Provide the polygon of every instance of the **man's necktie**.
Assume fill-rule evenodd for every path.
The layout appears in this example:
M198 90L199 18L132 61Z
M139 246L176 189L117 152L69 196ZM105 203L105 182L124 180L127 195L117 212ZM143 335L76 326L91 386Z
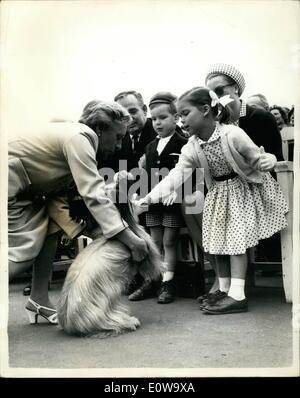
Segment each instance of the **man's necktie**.
M136 153L137 149L137 144L138 146L139 138L137 134L136 136L132 136L133 148L132 146L133 152L134 153Z

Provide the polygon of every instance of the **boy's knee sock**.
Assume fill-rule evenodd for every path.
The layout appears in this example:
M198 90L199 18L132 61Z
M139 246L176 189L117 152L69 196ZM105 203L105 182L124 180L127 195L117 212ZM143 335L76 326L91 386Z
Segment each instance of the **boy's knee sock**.
M229 296L238 301L245 299L245 290L244 292L245 284L245 279L231 278L231 283L228 295Z
M223 292L229 293L228 292L230 288L231 282L231 278L229 277L220 277L218 278L219 280L219 289Z
M162 282L166 282L172 280L174 277L174 272L173 268L169 263L165 262L163 262L162 280Z
M163 273L163 277L162 281L165 282L172 280L174 277L174 272L170 271L167 271Z

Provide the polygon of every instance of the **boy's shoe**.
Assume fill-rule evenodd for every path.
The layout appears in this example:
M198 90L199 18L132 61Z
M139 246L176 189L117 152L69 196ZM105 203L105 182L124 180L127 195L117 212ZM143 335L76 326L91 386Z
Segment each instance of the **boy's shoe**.
M238 301L229 296L226 297L218 301L214 304L205 306L206 307L202 311L206 314L216 315L227 314L236 313L247 312L248 310L248 301L246 298L240 301Z
M159 296L157 302L161 304L172 303L170 302L174 301L175 293L175 286L173 278L172 280L166 281L167 282L162 282L159 292Z
M142 285L136 290L131 294L129 295L128 299L131 301L138 301L153 297L156 295L155 292L155 290L153 286L152 281L144 281Z
M142 285L144 281L143 277L138 273L133 277L133 278L129 284L126 290L126 295L130 295L136 291Z
M202 310L208 305L212 305L224 298L227 297L227 293L219 290L216 291L208 294L206 299L203 300L200 304L200 310Z
M198 297L197 298L196 300L201 304L210 297L213 293L208 293L204 294Z

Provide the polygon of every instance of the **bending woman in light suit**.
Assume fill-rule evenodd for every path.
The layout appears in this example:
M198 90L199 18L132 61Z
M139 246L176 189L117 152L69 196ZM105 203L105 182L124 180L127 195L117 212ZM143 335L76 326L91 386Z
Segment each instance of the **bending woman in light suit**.
M75 183L78 191L90 212L99 225L97 236L102 235L108 239L114 237L129 247L134 260L140 261L147 255L147 247L145 242L130 230L113 203L106 195L104 179L98 174L96 158L97 151L103 156L120 146L130 117L126 110L117 103L106 103L99 101L92 101L86 105L78 123L61 122L48 124L44 129L25 137L18 137L9 143L8 225L9 241L9 268L10 280L33 265L32 291L26 309L30 312L44 317L52 324L57 324L57 313L48 296L48 283L59 235L62 230L72 239L81 234L86 227L85 223L70 218L67 194L70 185Z

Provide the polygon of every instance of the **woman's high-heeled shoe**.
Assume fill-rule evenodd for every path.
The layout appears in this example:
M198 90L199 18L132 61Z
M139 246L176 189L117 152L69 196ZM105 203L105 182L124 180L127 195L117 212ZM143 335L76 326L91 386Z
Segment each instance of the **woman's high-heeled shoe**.
M46 319L49 323L54 324L58 324L57 315L57 311L54 309L48 307L42 306L37 303L30 298L29 298L28 302L35 308L31 309L26 306L26 310L31 324L37 324L38 322L38 317L39 315Z

